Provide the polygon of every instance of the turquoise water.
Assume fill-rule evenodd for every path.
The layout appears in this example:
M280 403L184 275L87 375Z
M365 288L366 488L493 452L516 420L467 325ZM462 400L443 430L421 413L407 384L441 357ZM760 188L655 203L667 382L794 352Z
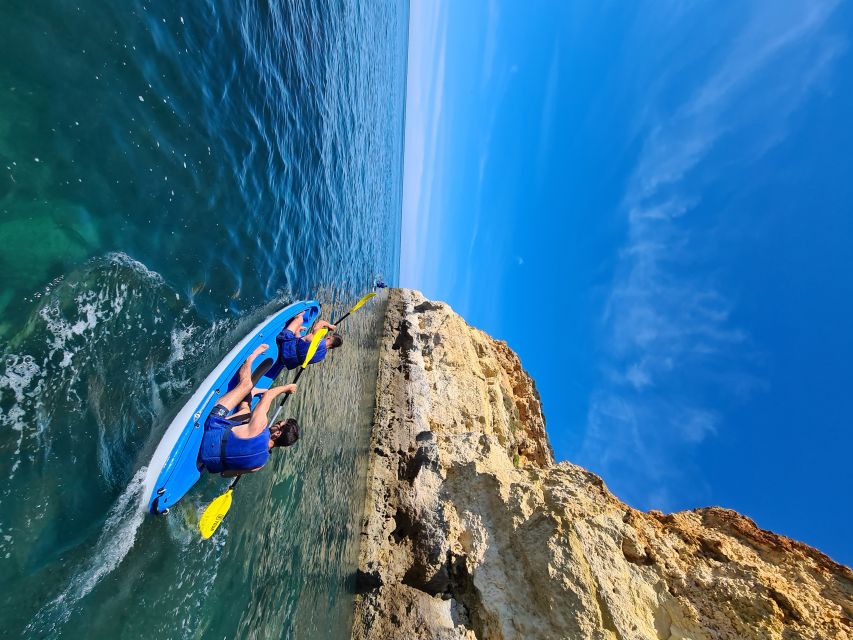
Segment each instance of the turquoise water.
M213 539L203 543L193 531L198 511L224 487L222 478L208 477L167 517L148 517L138 510L144 467L171 418L220 358L266 314L298 298L317 297L329 312L340 312L366 291L377 272L395 282L398 265L408 6L404 4L288 3L97 3L85 0L44 5L5 1L0 9L0 313L0 568L0 637L335 638L348 634L368 432L372 416L377 344L384 304L380 297L345 324L346 347L304 375L289 410L304 425L304 437L294 449L276 453L271 467L241 483L227 521Z

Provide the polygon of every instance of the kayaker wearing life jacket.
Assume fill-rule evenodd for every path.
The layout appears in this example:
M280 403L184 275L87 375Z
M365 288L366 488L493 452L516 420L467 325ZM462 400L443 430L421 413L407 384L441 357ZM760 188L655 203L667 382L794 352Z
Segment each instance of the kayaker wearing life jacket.
M285 367L289 370L295 369L303 364L315 332L323 327L334 331L337 327L323 320L317 322L313 331L302 336L299 335L304 328L303 313L299 313L276 338L279 349L279 359L277 365ZM313 364L320 362L326 357L328 350L342 346L343 340L339 334L331 334L318 344L317 352L308 363Z
M235 388L223 395L205 422L203 436L198 459L199 464L209 472L230 476L257 471L267 463L272 448L293 445L299 439L299 426L294 419L281 420L268 427L267 414L274 398L283 393L294 393L297 385L291 384L269 388L263 395L254 410L250 410L251 393L253 389L252 364L256 357L268 349L268 345L262 344L249 356L239 371L239 382Z

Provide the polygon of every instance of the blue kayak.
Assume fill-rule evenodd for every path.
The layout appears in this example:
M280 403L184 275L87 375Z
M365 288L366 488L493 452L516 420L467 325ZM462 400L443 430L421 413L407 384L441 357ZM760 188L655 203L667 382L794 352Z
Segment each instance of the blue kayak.
M275 339L292 318L303 310L306 327L319 317L320 305L315 301L304 301L295 303L268 317L235 346L202 383L194 394L173 420L161 440L148 466L145 481L145 503L150 513L163 513L182 498L200 478L203 472L199 467L197 461L205 421L220 397L236 386L238 370L251 352L261 344L269 344L267 351L255 359L253 366L253 377L256 387L268 390L275 380L266 373L278 358L278 349Z

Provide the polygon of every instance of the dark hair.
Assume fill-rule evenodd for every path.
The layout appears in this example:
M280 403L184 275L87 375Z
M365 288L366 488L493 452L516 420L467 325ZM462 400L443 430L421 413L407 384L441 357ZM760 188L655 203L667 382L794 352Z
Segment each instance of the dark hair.
M300 433L300 427L295 419L291 418L286 420L277 422L270 427L270 435L274 443L273 447L283 447L292 446L299 439Z
M338 334L336 333L331 336L331 343L330 348L336 348L342 345L344 339Z

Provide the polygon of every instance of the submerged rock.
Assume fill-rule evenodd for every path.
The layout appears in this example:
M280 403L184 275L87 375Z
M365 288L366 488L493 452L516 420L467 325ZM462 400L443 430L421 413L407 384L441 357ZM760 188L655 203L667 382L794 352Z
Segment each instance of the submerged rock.
M89 214L84 208L61 201L50 201L30 203L21 203L5 199L0 201L0 245L4 248L0 252L0 271L3 275L3 280L0 284L0 314L8 304L21 297L33 295L35 290L48 284L51 279L61 276L71 268L79 265L99 250L99 240L96 228Z
M359 589L352 638L424 638L571 638L596 640L790 638L853 639L853 573L811 547L758 528L750 519L725 509L709 508L667 515L634 510L613 496L599 477L575 465L554 462L535 385L508 346L469 326L444 303L430 302L414 291L391 289L381 349L368 491L363 522Z

